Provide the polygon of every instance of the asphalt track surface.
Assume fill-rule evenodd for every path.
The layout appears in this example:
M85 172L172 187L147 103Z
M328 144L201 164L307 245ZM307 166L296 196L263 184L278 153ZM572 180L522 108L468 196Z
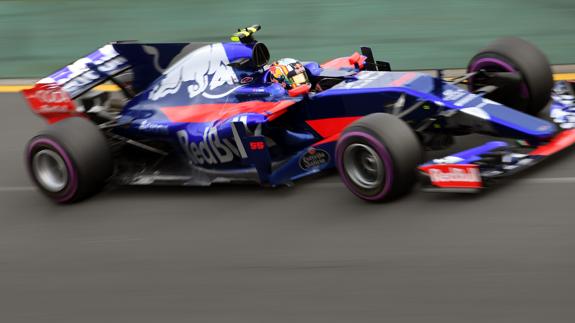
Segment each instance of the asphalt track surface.
M575 322L575 153L569 153L504 186L481 195L459 195L416 192L394 203L378 205L364 203L350 194L334 174L298 183L292 188L266 189L250 186L219 186L208 188L117 188L74 206L55 206L32 187L22 163L24 145L44 124L28 110L18 94L0 94L0 322L424 322ZM476 139L461 142L470 146Z

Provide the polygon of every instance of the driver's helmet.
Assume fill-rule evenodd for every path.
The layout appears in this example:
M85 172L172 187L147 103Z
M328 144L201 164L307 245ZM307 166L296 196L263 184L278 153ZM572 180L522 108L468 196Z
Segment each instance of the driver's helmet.
M269 68L271 82L278 83L288 90L294 89L304 85L310 85L310 83L304 67L302 63L294 59L288 58L283 58L272 63Z

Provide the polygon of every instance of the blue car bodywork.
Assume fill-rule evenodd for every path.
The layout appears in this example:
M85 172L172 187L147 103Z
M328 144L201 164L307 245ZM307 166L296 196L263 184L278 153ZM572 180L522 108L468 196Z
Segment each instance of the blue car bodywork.
M415 130L424 129L431 135L450 136L478 133L519 140L530 150L524 154L514 153L507 141L493 141L479 147L421 165L422 174L430 178L428 186L438 188L463 189L484 187L490 179L507 175L572 144L574 134L569 130L573 115L573 96L562 91L563 83L557 83L552 110L559 123L555 123L514 110L438 77L418 72L397 72L367 70L366 55L355 54L325 63L303 62L307 73L314 87L311 92L295 96L290 95L280 85L270 82L266 66L257 66L252 63L257 43L228 42L208 44L184 43L163 44L111 43L39 82L36 88L24 92L36 112L52 122L72 116L98 114L104 105L83 99L97 85L121 75L128 75L128 81L119 84L126 98L122 108L100 125L109 125L114 138L140 148L147 156L142 166L136 166L132 156L126 154L116 174L117 179L126 184L161 184L208 185L215 182L240 181L253 181L272 186L288 184L297 179L335 167L335 148L341 132L352 122L366 115L383 112L398 115ZM464 164L461 174L466 175L470 168L477 169L477 178L459 180L448 169L457 169ZM63 97L38 103L39 91L46 91ZM485 155L498 151L502 157L497 163L484 164ZM474 185L456 185L471 181ZM49 104L59 103L61 109Z

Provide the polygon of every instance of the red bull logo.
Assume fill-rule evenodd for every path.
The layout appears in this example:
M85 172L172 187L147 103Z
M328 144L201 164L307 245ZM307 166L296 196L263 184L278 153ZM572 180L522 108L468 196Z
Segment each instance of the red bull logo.
M225 85L232 86L238 83L238 79L232 67L229 66L229 61L222 44L218 43L202 47L191 53L164 72L163 77L153 88L149 95L149 99L155 101L172 94L178 93L184 85L189 97L193 98L199 95L209 99L221 98L229 94L241 85L236 86L222 93L215 90Z
M208 127L204 130L203 139L197 142L191 141L186 130L181 130L176 133L180 144L186 154L192 163L196 165L211 165L223 163L228 163L234 160L235 157L241 157L241 154L238 148L234 143L235 141L225 138L221 139L218 134L217 129L213 127Z

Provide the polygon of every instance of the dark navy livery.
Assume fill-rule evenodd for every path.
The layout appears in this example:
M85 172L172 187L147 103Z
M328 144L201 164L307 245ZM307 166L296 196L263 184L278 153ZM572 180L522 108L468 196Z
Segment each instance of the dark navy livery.
M389 63L375 60L368 47L350 56L319 63L286 58L271 62L267 47L252 37L261 27L256 25L241 30L232 36L232 42L203 44L195 43L148 44L125 42L111 43L42 80L24 94L33 110L48 120L51 126L30 141L27 149L28 165L32 177L42 191L57 202L68 203L90 196L109 182L138 185L158 184L207 185L218 182L249 181L269 186L288 185L300 178L337 167L344 183L358 197L371 201L389 200L407 193L418 179L427 189L457 191L477 191L572 145L575 141L575 115L572 83L566 82L554 83L548 61L539 50L523 40L510 38L495 42L472 59L466 74L454 79L422 73L392 71ZM427 162L422 161L423 151L443 149L451 145L454 136L478 133L517 140L493 141L460 153ZM551 101L551 121L536 116ZM96 86L105 82L114 83L116 91Z

